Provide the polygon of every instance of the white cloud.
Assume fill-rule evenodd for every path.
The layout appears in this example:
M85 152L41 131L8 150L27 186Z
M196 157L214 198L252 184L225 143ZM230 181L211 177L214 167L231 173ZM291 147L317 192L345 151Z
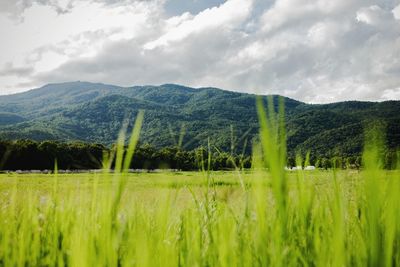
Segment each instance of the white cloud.
M53 70L70 60L75 60L80 58L95 57L107 43L130 39L145 35L153 36L145 31L150 25L151 17L163 11L157 2L130 1L128 6L124 5L115 5L107 6L99 1L73 0L75 1L31 1L17 2L15 10L20 9L20 20L16 20L5 14L0 14L0 35L2 36L0 60L0 64L10 62L18 66L28 66L33 69L36 74ZM18 89L18 84L23 80L24 84L37 76L33 74L28 77L17 77L11 72L0 76L0 86ZM54 3L68 5L69 11L60 15L54 8ZM6 93L5 89L1 89L0 93ZM17 6L25 3L24 8ZM6 91L9 93L11 89Z
M395 18L395 19L400 20L400 4L392 10L393 14Z
M369 25L378 26L382 26L384 27L394 19L394 18L393 14L391 10L385 10L380 7L376 5L372 5L372 6L361 8L358 12L357 10L356 19L360 22L362 22Z
M231 0L211 6L196 14L187 12L171 17L164 11L165 0L140 1L136 0L91 0L55 1L34 0L22 2L29 4L19 7L23 23L8 19L9 15L0 15L0 34L5 37L0 47L5 52L0 55L0 82L2 93L28 86L38 86L45 83L78 80L96 81L121 85L179 83L194 86L212 86L241 91L264 93L276 93L311 102L328 102L353 99L370 100L400 99L400 6L398 0ZM19 9L11 5L8 10ZM63 14L56 10L67 10Z
M250 13L252 2L252 0L231 0L217 7L215 7L204 10L194 17L190 16L186 13L179 18L173 18L166 22L170 24L171 20L174 22L178 20L179 22L177 26L170 29L166 33L156 40L145 44L144 49L153 49L159 46L165 46L172 42L181 41L193 33L197 33L208 30L212 30L217 27L230 28L234 28L241 24L247 17Z

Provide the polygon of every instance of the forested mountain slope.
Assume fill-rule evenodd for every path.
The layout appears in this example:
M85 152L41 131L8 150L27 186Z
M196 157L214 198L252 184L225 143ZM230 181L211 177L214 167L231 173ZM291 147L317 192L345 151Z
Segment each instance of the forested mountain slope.
M170 84L158 86L138 86L126 88L111 85L81 82L73 82L58 84L50 84L40 88L14 95L0 96L0 139L18 139L78 141L99 143L110 145L115 141L124 121L132 122L140 108L145 111L145 120L141 137L141 143L148 143L158 147L178 145L186 149L192 149L210 143L213 148L240 153L244 150L251 152L251 144L258 132L258 122L255 104L256 95L226 91L215 88L191 88ZM311 105L284 97L286 113L288 144L289 152L293 153L298 150L310 150L315 154L326 156L358 154L362 149L364 128L370 121L378 120L387 128L387 140L389 147L396 148L400 143L400 101L391 101L378 103L353 101L322 105ZM275 105L278 97L274 96Z

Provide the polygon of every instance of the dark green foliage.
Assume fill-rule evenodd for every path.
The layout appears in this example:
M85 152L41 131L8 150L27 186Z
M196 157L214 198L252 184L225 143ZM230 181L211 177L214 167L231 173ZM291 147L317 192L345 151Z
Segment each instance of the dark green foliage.
M102 145L98 144L68 143L62 143L51 141L38 142L27 140L21 140L14 142L0 142L0 169L7 170L54 170L56 160L60 169L97 169L102 167L101 163L103 152L106 148Z
M226 153L222 153L213 149L210 156L210 166L208 166L207 160L209 155L207 150L201 147L190 151L182 149L178 147L166 147L158 149L148 144L137 146L130 168L133 169L166 169L189 170L200 170L204 168L214 170L227 170L249 168L251 167L251 160L249 156L235 155Z
M104 152L110 152L113 148L108 148L102 145L76 142L72 143L64 143L53 141L47 141L39 142L27 140L19 140L17 141L0 141L0 170L53 170L56 162L59 169L68 170L78 170L99 169L103 167L102 163ZM161 149L145 144L136 148L130 168L133 169L164 169L197 170L201 169L208 157L208 151L202 148L189 151L183 150L177 147L166 147ZM249 168L251 165L251 158L214 151L211 157L211 162L210 169L214 170L218 170L240 168Z
M99 143L109 146L115 142L124 121L133 121L140 108L145 111L145 117L140 138L141 143L148 143L158 149L169 147L179 147L183 150L193 150L201 146L208 147L208 141L213 149L238 154L250 155L252 143L260 130L255 105L255 95L225 91L214 88L204 88L196 89L170 84L158 86L147 86L124 88L110 85L79 82L52 84L24 93L7 96L0 96L0 139L7 140L30 139L39 141L56 140L66 142L81 141L91 143ZM327 158L343 157L354 162L361 154L364 139L363 132L369 121L376 120L381 121L386 127L387 146L390 151L394 151L400 146L400 101L389 101L380 103L351 101L324 105L312 105L285 98L285 103L288 154L289 158L294 158L297 152L305 156L306 152L311 151L311 160ZM272 96L276 112L278 104L277 96ZM133 126L129 124L128 131Z

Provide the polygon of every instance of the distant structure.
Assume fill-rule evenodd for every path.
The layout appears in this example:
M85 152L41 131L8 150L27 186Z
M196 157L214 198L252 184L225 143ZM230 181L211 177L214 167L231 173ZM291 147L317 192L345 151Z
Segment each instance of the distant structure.
M303 169L308 171L312 170L315 170L316 169L315 166L307 166Z
M297 171L302 170L309 171L316 170L316 167L314 166L307 166L303 168L302 166L297 166L295 167L289 168L285 168L286 170Z

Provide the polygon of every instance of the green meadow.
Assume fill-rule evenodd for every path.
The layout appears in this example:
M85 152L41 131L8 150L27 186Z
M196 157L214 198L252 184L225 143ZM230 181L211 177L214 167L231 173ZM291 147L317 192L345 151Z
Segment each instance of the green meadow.
M272 186L272 177L266 171L253 171L240 172L170 172L127 174L61 174L57 175L19 174L0 174L0 261L2 266L266 266L398 266L400 262L400 198L398 192L400 187L398 171L379 171L376 184L366 184L367 171L305 171L287 172L287 194L283 202L278 202ZM121 182L125 184L119 196Z

